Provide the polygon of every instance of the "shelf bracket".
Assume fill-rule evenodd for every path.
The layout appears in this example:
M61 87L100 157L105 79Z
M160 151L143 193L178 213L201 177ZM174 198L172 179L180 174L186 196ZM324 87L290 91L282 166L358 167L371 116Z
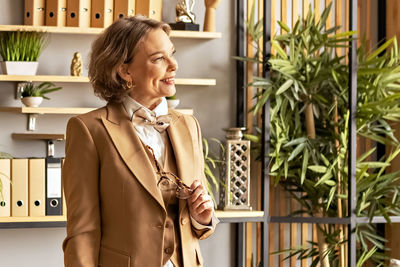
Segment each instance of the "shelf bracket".
M55 155L55 149L54 140L47 140L47 157L54 157Z
M25 87L28 82L20 82L18 83L17 83L15 91L15 96L14 96L16 100L17 100L21 99L22 95L22 91L23 92Z
M38 114L30 113L32 114L27 114L28 118L27 130L30 131L35 131L36 129L36 119L38 116Z

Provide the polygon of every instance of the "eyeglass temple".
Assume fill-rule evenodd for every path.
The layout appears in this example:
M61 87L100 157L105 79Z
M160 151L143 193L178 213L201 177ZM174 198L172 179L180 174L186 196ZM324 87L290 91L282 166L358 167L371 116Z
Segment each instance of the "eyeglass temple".
M155 156L154 150L149 146L147 144L146 146L150 151L152 154L154 163L155 163L157 170L158 173L161 173L161 169L160 166L159 166Z
M175 173L161 171L161 169L155 157L154 151L150 146L146 145L146 146L150 151L152 154L154 162L156 166L157 170L158 173L163 175L168 174L172 175L175 179L176 180L175 182L184 187L191 190L191 188L184 183L179 177L174 174Z

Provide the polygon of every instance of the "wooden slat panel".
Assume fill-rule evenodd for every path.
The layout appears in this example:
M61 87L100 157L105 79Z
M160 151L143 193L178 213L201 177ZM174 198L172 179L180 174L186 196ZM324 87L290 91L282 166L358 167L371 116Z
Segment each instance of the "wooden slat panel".
M362 4L366 4L365 11L366 13L363 14L363 17L365 17L365 22L366 20L365 27L366 43L367 51L369 51L372 47L372 37L371 19L370 19L373 15L371 11L371 0L367 0Z
M386 0L386 39L389 39L395 36L399 39L400 27L400 1L396 0ZM390 248L389 256L392 258L400 259L400 224L386 224L385 230L388 241L387 247ZM396 157L389 168L391 173L400 169L400 157ZM392 125L396 139L400 139L400 122Z
M288 24L287 13L287 0L281 0L281 18L280 20L285 23ZM286 32L282 29L281 28L281 33L283 34Z
M271 0L271 39L275 36L277 28L277 24L276 11L275 13L277 6L277 1L279 0ZM259 12L259 18L262 18L261 14L260 14L262 11L263 5L262 7L263 1L259 1Z
M290 240L291 248L297 247L298 243L297 241L298 235L297 227L298 225L297 223L293 223L291 224L290 225L290 234L291 232ZM291 198L291 210L292 212L298 210L298 205L297 201L293 198ZM296 257L291 257L290 261L290 265L291 267L295 267L296 265L296 261L297 261Z
M292 3L292 25L294 26L296 22L299 18L299 16L301 16L299 8L299 4L301 0L293 0Z
M279 211L279 215L282 216L288 215L286 213L286 202L287 200L285 196L285 191L282 186L279 186ZM285 224L280 222L279 227L279 250L283 250L286 249L284 242L285 240ZM279 257L279 265L280 267L284 267L284 259L286 255L284 254L280 254Z
M306 18L307 14L309 10L310 4L311 3L310 0L303 0L303 9L302 7L303 18Z
M315 17L317 22L318 22L321 16L321 1L317 0L313 3L315 3Z
M335 5L336 6L335 11L335 23L338 27L339 25L343 27L344 27L343 23L342 23L344 16L342 8L343 8L343 4L342 6L343 0L336 0ZM345 53L344 52L343 48L336 48L336 51L339 56L341 56ZM343 32L342 28L338 30L337 33L342 32Z
M328 17L326 25L327 28L331 28L332 26L332 13L335 11L331 9L331 11ZM325 4L326 8L331 2L332 4L332 0L325 0Z

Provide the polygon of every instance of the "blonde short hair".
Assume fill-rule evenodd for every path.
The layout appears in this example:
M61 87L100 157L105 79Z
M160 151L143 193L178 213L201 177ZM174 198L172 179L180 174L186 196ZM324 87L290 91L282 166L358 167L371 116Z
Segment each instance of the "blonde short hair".
M92 45L88 74L94 90L95 94L109 103L120 103L124 97L128 95L129 90L125 86L125 81L119 75L117 71L121 64L132 62L136 52L136 48L139 42L146 36L149 31L157 29L161 29L169 35L171 29L169 25L165 23L151 19L141 15L135 15L137 16L125 17L116 21L111 25L96 39Z

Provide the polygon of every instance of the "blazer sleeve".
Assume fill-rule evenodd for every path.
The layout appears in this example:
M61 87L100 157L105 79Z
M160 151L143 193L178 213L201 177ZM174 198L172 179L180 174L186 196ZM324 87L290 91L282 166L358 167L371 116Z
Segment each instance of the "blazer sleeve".
M98 262L101 232L100 227L99 183L99 159L96 147L88 128L82 120L78 117L74 117L69 120L67 127L65 153L66 157L63 169L63 186L66 200L67 210L67 235L63 243L64 259L64 263L66 267L98 267Z
M204 170L205 169L205 165L203 153L202 136L200 126L198 120L193 116L191 117L195 120L196 127L196 131L198 143L198 150L200 154L197 156L200 158L199 165L199 177L201 177L201 182L207 189L207 182ZM201 240L208 238L215 230L216 226L219 222L215 215L215 212L213 211L211 226L204 229L198 229L193 226L192 227L193 230L198 238Z

